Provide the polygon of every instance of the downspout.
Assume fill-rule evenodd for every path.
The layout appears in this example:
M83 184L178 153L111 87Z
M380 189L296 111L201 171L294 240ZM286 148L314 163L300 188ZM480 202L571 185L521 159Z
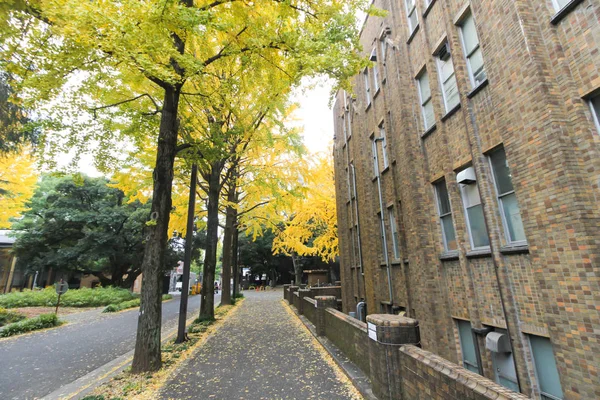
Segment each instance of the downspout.
M380 226L382 233L382 241L384 256L387 272L388 283L389 301L390 307L393 303L393 295L391 271L389 260L387 241L387 236L385 226L385 221L381 182L381 176L379 168L379 162L377 154L377 142L383 140L383 138L374 138L372 142L372 146L374 158L374 167L377 180L379 200L380 212Z

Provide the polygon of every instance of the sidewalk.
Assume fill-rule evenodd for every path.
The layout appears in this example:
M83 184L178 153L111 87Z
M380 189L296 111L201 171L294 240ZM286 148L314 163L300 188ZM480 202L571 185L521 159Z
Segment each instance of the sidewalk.
M248 399L328 399L361 399L340 369L328 357L326 352L300 322L283 306L281 290L267 292L245 292L246 299L234 315L225 321L223 325L174 376L161 391L161 399L215 399L219 400Z

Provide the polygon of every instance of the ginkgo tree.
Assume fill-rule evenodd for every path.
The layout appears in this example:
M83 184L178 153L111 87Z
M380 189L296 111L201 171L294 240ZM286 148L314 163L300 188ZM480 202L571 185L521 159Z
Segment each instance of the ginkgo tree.
M34 157L29 149L24 149L22 152L14 153L0 154L0 229L9 229L11 225L11 220L20 216L22 212L26 210L26 203L33 195L39 175L37 169L36 162Z
M303 76L324 72L337 79L353 75L366 62L359 57L355 16L358 8L364 6L365 0L338 0L292 1L268 0L257 2L243 2L231 0L174 0L84 2L76 0L11 0L0 3L0 18L8 23L0 26L0 59L8 61L2 66L15 77L20 97L31 108L65 94L67 85L74 94L74 106L110 115L101 128L113 127L112 123L122 123L124 116L133 114L155 116L156 136L156 158L153 171L151 222L142 264L143 276L140 312L132 372L157 370L161 365L160 339L161 319L160 283L162 263L167 242L175 159L180 150L179 111L182 95L188 90L198 95L212 93L212 76L217 76L224 64L262 64L266 60L290 77L289 82L296 85ZM97 151L104 156L115 142L128 138L134 141L138 139L136 129L98 129L102 133L95 136L91 130L72 130L66 141L67 146L86 146L92 140L98 141ZM88 121L79 117L76 123L85 125Z
M295 256L318 256L324 261L334 261L339 252L337 230L337 221L333 165L331 157L322 154L314 157L308 171L302 178L306 192L304 197L294 198L284 216L283 224L274 229L275 237L273 241L273 251L275 255L281 253L293 257L296 278L296 282L301 282L302 271L297 267Z

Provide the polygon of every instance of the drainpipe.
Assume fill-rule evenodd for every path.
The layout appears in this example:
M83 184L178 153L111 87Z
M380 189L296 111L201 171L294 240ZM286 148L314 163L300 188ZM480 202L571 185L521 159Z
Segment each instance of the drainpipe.
M393 303L393 295L391 271L389 260L386 231L385 226L385 221L381 182L381 175L379 169L379 165L377 153L377 142L383 140L383 138L374 138L372 142L372 146L374 158L374 167L376 174L378 189L380 212L380 227L382 231L382 241L384 256L387 272L388 283L389 301L390 307Z
M363 301L362 301L358 303L356 307L356 318L361 321L363 322L367 322L364 320L366 319L365 315L366 303Z

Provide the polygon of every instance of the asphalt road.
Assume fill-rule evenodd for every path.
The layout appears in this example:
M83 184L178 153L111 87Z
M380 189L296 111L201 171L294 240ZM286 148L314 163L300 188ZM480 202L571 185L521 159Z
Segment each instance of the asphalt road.
M42 397L79 378L133 349L135 344L138 308L115 314L100 314L96 311L87 312L64 317L70 321L67 325L51 330L28 334L24 336L0 340L0 399L34 399ZM179 309L179 296L174 299L164 303L162 316L163 332L176 326ZM200 296L189 297L188 310L188 319L199 312ZM219 304L220 296L215 296L215 304Z

